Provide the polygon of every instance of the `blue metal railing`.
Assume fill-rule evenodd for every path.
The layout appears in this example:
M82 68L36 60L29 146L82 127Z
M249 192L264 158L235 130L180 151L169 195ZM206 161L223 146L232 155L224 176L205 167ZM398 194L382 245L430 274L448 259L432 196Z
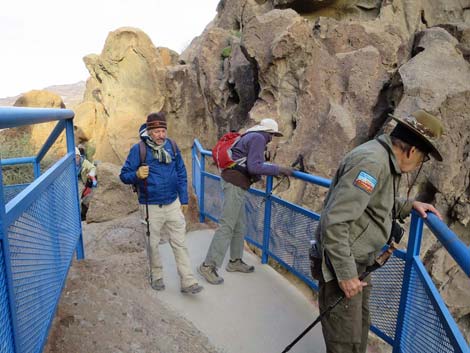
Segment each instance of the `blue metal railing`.
M373 284L370 302L371 320L371 330L394 348L393 353L414 353L419 352L436 353L449 352L470 353L470 349L468 345L422 263L419 253L424 222L466 274L470 278L470 249L441 221L434 214L429 214L426 220L421 219L416 212L412 213L407 251L397 250L385 266L373 273ZM320 214L286 201L272 194L273 177L267 177L265 190L249 189L245 207L247 222L246 240L262 250L261 263L267 263L269 257L274 259L312 288L318 290L317 282L311 278L308 251ZM217 222L221 214L223 196L220 184L220 177L205 170L205 157L211 156L211 152L204 149L196 139L192 149L192 186L197 196L201 223L207 218ZM323 187L329 187L330 180L300 172L294 172L294 178Z
M0 129L8 128L54 121L59 121L36 156L5 159L0 159L0 352L33 353L42 352L75 250L79 260L84 257L74 150L73 121L74 114L71 110L55 109L0 107ZM31 163L33 167L34 181L28 184L4 185L2 169L7 166ZM67 153L42 174L40 163L53 144L65 129Z

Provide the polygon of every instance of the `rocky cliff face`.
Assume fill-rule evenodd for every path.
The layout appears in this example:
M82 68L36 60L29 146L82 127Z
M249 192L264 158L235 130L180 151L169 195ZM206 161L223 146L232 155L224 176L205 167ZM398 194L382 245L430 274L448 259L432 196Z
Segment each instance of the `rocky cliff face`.
M137 130L149 112L164 109L169 115L169 133L187 153L194 138L199 138L204 146L209 147L227 130L245 128L265 117L276 117L285 136L271 146L277 163L290 164L300 152L305 156L309 172L331 178L339 161L346 152L388 128L388 113L406 114L419 108L428 110L444 121L446 133L440 144L445 162L426 165L415 189L419 198L435 202L446 218L446 223L470 244L470 65L470 4L457 0L231 0L220 0L216 17L180 56L168 50L155 48L147 36L137 29L123 28L110 34L101 55L86 56L85 62L90 72L85 100L77 110L77 124L83 131L82 139L96 148L95 159L119 163L123 161L131 144L137 142ZM424 247L426 261L456 318L462 323L470 321L469 280L457 280L462 274L431 236L426 237ZM316 210L322 205L316 188L294 183L287 197ZM449 273L455 273L454 280L448 280ZM458 298L452 293L468 293Z

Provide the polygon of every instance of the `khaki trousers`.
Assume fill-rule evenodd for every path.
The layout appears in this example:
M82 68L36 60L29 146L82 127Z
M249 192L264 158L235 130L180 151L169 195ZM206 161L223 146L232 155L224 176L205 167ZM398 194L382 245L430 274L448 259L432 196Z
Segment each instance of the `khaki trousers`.
M191 267L188 250L185 243L186 227L184 216L180 208L180 202L177 198L173 203L166 205L148 205L150 229L151 266L151 273L153 280L155 280L163 278L163 268L159 251L159 244L161 236L161 230L164 226L168 230L170 235L169 242L173 252L182 287L187 287L197 283ZM146 205L140 205L141 212L144 220L146 213Z
M204 263L210 265L220 268L222 264L228 249L230 247L230 260L241 259L243 255L245 228L245 213L244 209L246 194L245 190L230 183L221 180L222 187L224 195L222 216L219 221L219 227L215 232L207 253Z

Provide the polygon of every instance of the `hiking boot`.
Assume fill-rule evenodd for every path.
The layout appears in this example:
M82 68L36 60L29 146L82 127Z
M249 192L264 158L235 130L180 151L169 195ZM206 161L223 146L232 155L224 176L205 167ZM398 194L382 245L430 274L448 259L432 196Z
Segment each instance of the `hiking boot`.
M202 291L203 290L203 286L202 286L197 283L194 284L187 287L183 287L181 288L181 292L187 294L196 294Z
M162 278L159 279L151 281L151 285L152 289L159 291L161 291L165 289L165 285Z
M254 272L254 266L251 266L247 264L240 259L235 259L237 260L230 260L228 264L227 263L226 271L231 272L235 272L250 273Z
M224 279L218 275L215 266L208 265L210 266L208 266L203 263L198 267L198 272L211 284L217 285L223 283Z

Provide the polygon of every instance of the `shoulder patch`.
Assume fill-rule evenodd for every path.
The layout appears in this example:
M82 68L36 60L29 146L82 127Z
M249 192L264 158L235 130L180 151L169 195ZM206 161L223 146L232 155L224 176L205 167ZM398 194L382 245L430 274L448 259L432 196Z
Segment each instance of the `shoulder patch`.
M364 171L360 171L358 175L355 179L353 183L354 185L369 194L371 194L373 191L377 183L377 180L372 176L366 172Z

